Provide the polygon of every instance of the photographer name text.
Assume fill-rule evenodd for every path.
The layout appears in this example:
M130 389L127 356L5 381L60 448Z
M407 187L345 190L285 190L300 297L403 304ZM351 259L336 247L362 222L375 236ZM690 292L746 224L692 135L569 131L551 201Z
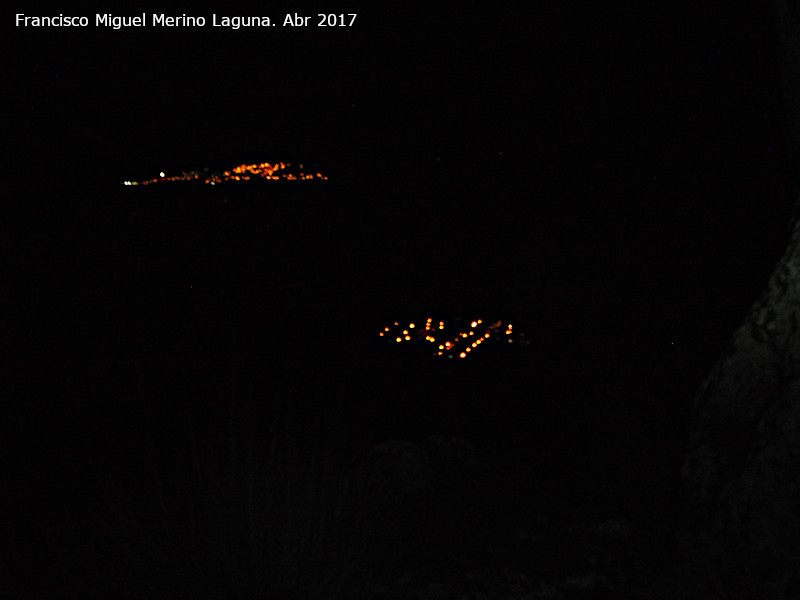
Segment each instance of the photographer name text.
M16 27L27 27L66 28L75 27L84 28L89 27L108 28L116 30L141 27L176 28L189 28L216 27L232 29L279 26L286 27L352 27L356 20L357 13L318 13L314 15L303 15L296 13L287 13L281 18L276 19L266 16L229 16L213 14L209 17L201 16L157 14L153 13L149 16L145 13L135 16L121 16L110 14L96 14L92 17L82 16L71 16L60 14L56 16L30 16L18 12L15 16Z

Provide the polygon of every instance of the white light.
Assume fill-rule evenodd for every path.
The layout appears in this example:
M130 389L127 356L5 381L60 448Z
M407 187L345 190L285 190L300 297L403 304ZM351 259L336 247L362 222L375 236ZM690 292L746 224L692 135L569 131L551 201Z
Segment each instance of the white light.
M160 177L165 177L165 173L164 172L160 172Z

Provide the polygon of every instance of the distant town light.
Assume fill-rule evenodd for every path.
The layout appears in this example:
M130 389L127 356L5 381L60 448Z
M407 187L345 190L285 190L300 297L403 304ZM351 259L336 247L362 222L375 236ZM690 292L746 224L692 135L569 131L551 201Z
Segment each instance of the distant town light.
M406 341L413 342L420 340L436 344L438 350L434 350L434 357L439 355L462 358L469 356L473 351L480 352L478 348L482 343L492 337L492 330L496 329L498 333L502 332L506 335L501 338L508 344L517 345L516 340L512 339L513 335L513 327L510 323L501 328L501 321L493 322L489 321L483 327L479 328L484 321L480 319L469 321L467 328L459 331L454 328L452 323L447 324L446 334L450 339L443 339L437 340L428 324L434 321L430 316L426 320L425 331L413 336L412 328L416 328L416 322L406 322L406 326L400 325L400 321L395 321L395 328L385 327L383 331L377 332L381 338L385 336L398 342ZM440 329L445 329L446 321L438 321Z

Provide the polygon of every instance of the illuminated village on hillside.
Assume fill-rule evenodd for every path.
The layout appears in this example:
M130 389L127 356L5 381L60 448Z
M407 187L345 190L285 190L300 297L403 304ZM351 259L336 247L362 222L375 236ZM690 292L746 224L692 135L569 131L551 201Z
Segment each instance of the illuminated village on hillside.
M431 344L433 358L451 358L465 359L471 356L480 346L489 342L526 346L528 341L524 333L518 332L511 323L504 325L502 321L486 322L482 319L461 323L459 319L447 322L428 317L423 322L412 321L406 322L396 321L379 332L378 336L392 344Z
M256 164L242 164L231 169L220 172L212 171L208 169L199 169L183 172L179 175L168 175L162 172L156 177L140 181L126 180L121 183L126 186L143 186L160 183L171 182L197 182L212 185L230 182L265 181L324 181L329 179L320 172L315 172L311 168L307 173L303 164L298 164L295 169L290 163L281 162L273 164L265 162Z

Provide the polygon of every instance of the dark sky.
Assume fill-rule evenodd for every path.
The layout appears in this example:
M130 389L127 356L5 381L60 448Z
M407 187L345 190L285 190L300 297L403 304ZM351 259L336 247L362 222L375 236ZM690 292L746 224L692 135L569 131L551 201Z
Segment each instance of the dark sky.
M353 26L329 29L317 27L228 30L208 25L202 28L138 28L122 31L93 27L70 29L15 27L8 40L14 56L9 89L12 98L14 154L24 160L43 160L74 172L93 167L118 179L165 163L186 166L269 155L308 156L329 164L336 172L419 181L438 157L456 178L472 177L500 158L522 178L594 181L603 188L637 187L661 174L662 180L703 174L708 186L722 184L734 159L739 176L758 177L779 129L778 49L767 14L708 9L687 16L677 7L657 15L622 4L615 10L581 13L563 3L554 3L525 18L501 11L462 14L404 9L359 13ZM266 11L279 23L287 11Z
M783 151L778 44L765 8L732 9L707 3L687 14L679 5L654 13L623 4L591 14L564 3L552 3L523 18L511 11L460 13L383 9L359 13L352 28L212 29L208 12L206 28L138 28L120 31L94 27L91 13L89 28L13 28L7 42L13 56L8 88L12 159L72 178L89 175L93 185L146 176L163 168L216 167L248 161L297 159L323 162L334 176L362 186L381 184L406 199L423 196L420 202L447 203L427 198L424 191L444 181L463 204L500 214L505 206L524 201L540 214L538 225L555 216L576 224L597 219L626 230L686 239L687 252L706 235L740 240L741 236L770 238L788 203ZM764 190L783 199L767 202L753 197ZM277 8L266 12L280 24L287 10Z
M655 18L624 6L606 13L577 15L569 6L546 7L522 20L512 13L466 14L385 10L359 13L352 27L328 29L317 27L226 30L222 28L140 28L119 31L94 27L75 29L14 28L10 42L16 56L11 87L23 118L18 121L20 138L29 138L32 153L51 152L53 158L69 159L65 144L87 148L84 160L113 156L121 167L140 164L141 156L190 162L226 150L235 154L250 151L315 153L328 160L356 151L393 162L413 148L418 159L425 161L430 153L456 153L457 158L482 162L485 153L500 149L534 165L545 159L557 165L601 147L630 155L639 154L633 147L687 145L704 154L714 153L694 140L679 140L671 129L692 128L699 137L713 113L720 122L761 104L774 44L768 37L766 15L751 24L736 15L712 12L674 21L678 11ZM750 137L757 124L738 123ZM269 15L280 22L285 13L277 10Z
M679 5L654 13L623 4L591 14L564 3L551 3L524 18L510 11L457 12L382 9L358 14L353 27L244 29L148 27L117 31L91 26L84 28L13 28L7 41L12 56L7 90L11 100L9 149L17 165L45 165L45 171L73 178L90 175L93 184L151 175L156 170L295 158L320 161L334 176L366 186L378 182L406 198L423 195L436 182L448 181L453 196L490 212L523 200L540 213L540 224L556 215L576 223L595 220L669 237L685 237L687 249L707 235L740 240L741 236L770 238L787 205L782 131L778 44L765 8L733 9L707 2L687 14ZM754 197L764 190L785 199L766 202ZM288 8L265 11L280 24ZM488 196L503 197L503 202L485 202Z

